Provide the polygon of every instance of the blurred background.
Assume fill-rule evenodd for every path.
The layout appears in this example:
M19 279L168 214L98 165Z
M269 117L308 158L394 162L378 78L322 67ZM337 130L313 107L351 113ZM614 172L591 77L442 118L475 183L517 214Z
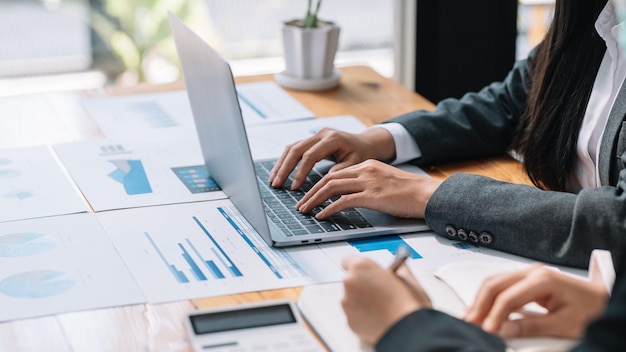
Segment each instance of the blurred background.
M30 93L42 90L86 89L112 85L132 85L144 82L155 83L170 82L181 78L167 20L167 10L175 13L207 39L230 62L235 75L247 75L280 71L283 67L280 29L283 21L304 16L307 0L0 0L0 96ZM336 60L336 65L367 64L385 76L392 77L397 69L394 56L398 54L394 45L402 28L397 25L399 0L324 0L319 17L338 23L341 28L340 45ZM518 2L517 24L516 57L521 59L540 40L550 22L553 4L551 0L527 0Z

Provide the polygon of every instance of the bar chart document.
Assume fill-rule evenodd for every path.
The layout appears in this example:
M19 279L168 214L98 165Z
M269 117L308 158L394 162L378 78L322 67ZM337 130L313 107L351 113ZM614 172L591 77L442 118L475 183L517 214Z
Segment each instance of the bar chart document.
M186 91L177 91L125 96L85 98L82 102L89 115L94 118L100 128L108 138L125 139L137 141L152 141L164 143L185 141L193 145L198 145L193 119ZM316 115L272 81L264 81L237 85L237 93L244 120L247 125L253 125L312 118Z
M252 83L240 84L236 86L237 93L245 124L249 126L253 125L280 122L314 118L315 114L304 106L290 95L273 81L263 81Z
M93 214L86 213L53 217L0 223L0 307L0 321L4 321L73 311L142 303L145 299L132 277Z
M0 150L0 210L0 222L7 221L84 212L88 210L87 204L82 198L67 175L63 171L47 147L41 146Z
M103 212L96 215L129 268L149 302L153 303L289 287L341 280L342 272L317 246L283 249L270 247L249 225L229 200L213 201Z
M153 143L124 143L108 139L54 145L55 150L70 174L95 211L100 211L116 209L208 200L225 198L225 195L208 173L202 162L202 157L190 152L185 146L166 145Z

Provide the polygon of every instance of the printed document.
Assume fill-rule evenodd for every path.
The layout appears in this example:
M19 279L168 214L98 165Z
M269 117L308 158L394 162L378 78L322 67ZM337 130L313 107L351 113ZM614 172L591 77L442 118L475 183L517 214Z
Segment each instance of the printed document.
M73 179L96 212L106 210L208 200L225 198L225 195L207 172L198 151L189 149L186 145L171 145L123 142L108 139L104 140L93 140L57 145L53 147Z
M213 201L131 209L98 213L97 217L138 283L149 303L153 303L289 287L340 280L343 272L316 246L309 246L285 249L270 247L247 222L229 200Z
M0 321L5 321L66 312L141 303L145 300L132 277L93 214L84 213L71 215L0 223L0 315Z
M198 145L192 114L185 90L159 93L124 96L85 98L82 103L88 113L96 122L107 138L126 139L136 141L155 141L162 142L181 141L192 138L192 144ZM246 125L254 125L279 122L315 118L314 114L272 81L241 84L236 87L242 112Z
M44 146L9 149L0 149L0 210L0 222L7 221L84 212L88 211L88 206L49 149Z

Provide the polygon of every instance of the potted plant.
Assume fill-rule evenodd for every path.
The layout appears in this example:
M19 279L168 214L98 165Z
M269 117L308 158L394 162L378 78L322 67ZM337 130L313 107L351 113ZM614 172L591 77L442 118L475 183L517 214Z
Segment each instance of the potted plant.
M318 19L318 14L322 0L317 0L314 7L313 0L308 0L308 7L305 17L284 22L282 32L285 66L285 70L275 76L277 81L283 87L300 90L325 90L335 87L339 82L339 74L334 67L334 60L338 45L340 29L335 23Z

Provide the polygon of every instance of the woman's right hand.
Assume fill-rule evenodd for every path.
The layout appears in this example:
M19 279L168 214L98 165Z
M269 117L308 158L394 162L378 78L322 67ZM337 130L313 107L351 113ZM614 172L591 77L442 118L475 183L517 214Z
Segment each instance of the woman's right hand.
M337 163L328 172L333 172L369 159L373 159L385 161L395 158L395 145L392 135L386 130L382 128L371 128L359 134L354 134L327 128L323 128L310 137L287 146L283 153L270 173L269 182L274 188L283 186L289 175L299 164L290 189L297 189L301 187L306 177L317 162L327 158Z
M576 338L581 336L589 322L602 313L608 300L608 293L602 283L592 282L575 278L540 265L534 265L527 269L516 272L496 275L485 280L478 291L475 301L466 314L465 320L481 326L488 332L499 333L505 338L535 337L542 336ZM523 314L520 319L509 320L510 313L517 312L529 302L536 302L547 310L547 314Z

